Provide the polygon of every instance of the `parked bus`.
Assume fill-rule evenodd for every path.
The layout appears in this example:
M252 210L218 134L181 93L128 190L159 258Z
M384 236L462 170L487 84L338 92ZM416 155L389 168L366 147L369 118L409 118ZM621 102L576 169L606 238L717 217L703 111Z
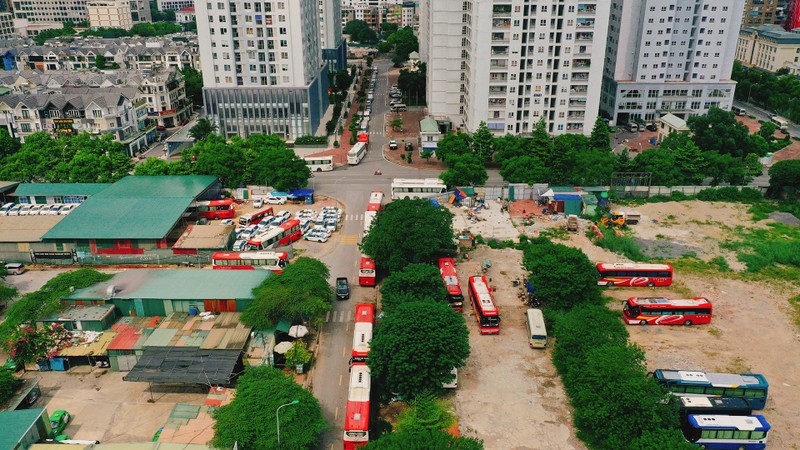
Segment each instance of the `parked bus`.
M234 202L232 198L224 198L226 199L215 200L199 201L193 202L186 212L183 216L193 220L199 217L215 220L218 219L226 219L233 218L235 214Z
M212 255L212 268L218 270L254 270L256 269L269 270L279 273L288 265L288 253L284 252L217 252Z
M367 148L368 151L369 143L369 135L366 133L362 133L358 135L357 142L363 142Z
M280 225L260 235L254 237L248 240L248 250L264 250L274 248L292 243L302 238L302 232L299 220L293 219L287 221Z
M367 150L365 142L358 142L347 152L347 161L349 165L356 165L363 159L366 154Z
M788 129L789 121L786 119L779 116L775 116L771 118L771 120L777 126L779 130L784 131Z
M740 398L746 401L750 408L754 410L760 410L764 409L768 394L768 382L762 374L737 374L715 373L695 371L658 369L654 373L655 379L673 394L682 394L695 396Z
M705 449L765 449L768 433L771 427L762 415L743 416L721 415L693 415L688 415L688 419L683 423L682 428L683 435L688 442L696 444Z
M270 217L274 215L273 207L269 207L265 209L257 212L249 213L240 216L238 223L240 227L246 227L258 224L267 217Z
M374 260L366 256L362 256L360 261L359 272L359 286L375 286L376 282L376 269Z
M746 401L740 398L716 397L680 396L678 398L682 418L685 420L691 414L712 414L735 415L751 415L752 411Z
M334 167L333 162L333 156L313 156L311 157L305 157L304 159L306 164L312 172L322 172L333 171Z
M365 238L368 234L371 226L378 212L374 211L366 211L364 217L364 231L363 235Z
M455 310L459 312L463 312L463 303L464 299L457 274L454 258L440 258L438 264L443 281L448 292L448 297L449 305Z
M367 211L380 211L383 207L382 203L383 203L384 196L383 192L379 191L372 191L368 204Z
M369 440L370 393L371 387L371 380L369 368L365 363L358 363L351 366L348 395L346 408L343 441L343 449L350 450L367 445Z
M623 320L628 324L653 325L681 325L704 324L710 323L712 314L712 304L708 299L701 297L690 299L671 299L655 297L651 298L633 297L623 303Z
M499 312L497 308L486 279L484 276L469 276L469 294L481 334L499 334L500 330L500 321Z
M445 193L447 189L446 185L438 178L412 179L408 179L394 178L391 187L392 199L399 199L420 198L433 197Z
M547 345L547 334L544 320L542 312L540 309L528 309L525 314L526 316L526 325L528 333L528 339L530 347L535 348L545 348Z
M351 363L366 362L370 349L369 345L372 338L374 321L374 315L375 307L371 304L357 304L355 312L353 342L353 346L351 358Z
M628 287L655 286L671 286L673 277L673 269L671 265L667 264L616 263L597 263L597 269L600 275L598 285L605 286L630 286Z

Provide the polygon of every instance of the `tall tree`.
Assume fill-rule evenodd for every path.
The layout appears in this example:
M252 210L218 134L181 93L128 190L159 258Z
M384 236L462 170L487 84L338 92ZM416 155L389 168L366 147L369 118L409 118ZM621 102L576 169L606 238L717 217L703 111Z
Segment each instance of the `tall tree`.
M193 138L195 142L205 140L208 136L212 134L217 130L217 126L207 118L199 118L195 125L191 127L189 131L189 135Z
M288 265L279 276L271 276L265 279L254 291L255 300L251 303L241 316L242 322L257 329L265 329L273 327L281 318L286 318L291 320L317 323L332 307L333 289L328 282L329 270L325 264L318 260L306 257L299 257L296 261Z
M525 247L523 261L525 268L530 272L529 280L536 289L537 294L547 301L549 307L561 310L567 310L577 303L591 303L600 301L600 294L597 284L597 271L594 265L581 250L559 244L554 244L543 238L538 238L532 244ZM569 285L562 282L566 279L570 279Z
M370 232L364 240L360 249L367 255L375 260L378 267L388 269L393 272L401 270L409 264L432 261L440 256L451 254L456 250L453 240L452 215L447 209L435 206L427 199L400 199L390 203L378 214L373 222Z
M748 139L749 131L745 125L737 121L733 113L717 108L711 108L706 115L688 117L687 123L692 133L694 141L702 151L713 151L738 157L742 157L751 152Z
M452 382L453 378L452 369L463 367L470 353L466 323L462 315L443 303L429 303L421 304L412 302L400 305L383 319L371 342L368 363L372 376L379 380L385 386L390 386L392 391L408 399L427 393L434 393L442 391L442 384Z
M773 197L780 198L786 195L795 196L800 190L800 160L785 160L774 163L768 171L770 178L769 194Z
M193 147L182 153L182 157L188 164L193 162L193 170L195 174L212 175L219 177L223 186L230 187L239 187L248 181L243 178L245 167L244 151L240 146L228 144L222 136L216 134L212 134L204 139L198 141Z
M445 184L449 187L476 185L483 185L489 177L484 164L478 156L470 153L459 156L451 157L448 160L450 168L446 171L441 173L440 177Z
M192 101L195 106L202 106L204 103L202 92L203 86L203 81L202 74L198 71L190 66L186 66L185 68L179 70L183 78L186 95Z
M519 156L510 159L505 162L501 168L500 173L504 180L510 183L525 183L529 184L550 182L550 168L546 167L542 161L538 157L532 156Z
M506 161L519 156L528 156L529 152L528 143L526 139L511 134L507 134L494 140L494 150L495 148L494 159L495 163L502 167Z
M598 117L595 122L589 139L588 145L593 150L598 151L611 152L610 137L610 133L606 124Z
M454 156L460 156L471 152L471 137L467 134L459 131L455 133L451 132L444 135L441 140L437 143L436 158L450 166L449 159Z
M385 279L380 290L382 308L388 315L397 305L410 301L423 301L438 302L448 304L448 293L444 285L438 268L430 264L410 264L400 271L394 272Z
M494 137L492 133L488 128L486 122L482 121L478 128L472 136L472 150L475 155L477 155L484 164L491 162L493 157L494 149Z
M145 161L135 167L134 174L140 176L148 176L169 175L169 167L167 162L159 158L152 157L145 160Z
M11 136L6 128L0 128L0 162L4 158L13 154L17 152L21 148L21 144L19 140Z
M232 402L218 408L214 414L214 436L211 442L214 448L232 448L236 446L243 449L276 449L280 438L280 448L289 449L305 449L315 447L319 442L320 433L327 427L319 402L311 393L295 382L291 376L283 374L280 370L267 366L247 367L244 374L238 379L236 395ZM278 425L280 429L280 437L278 437Z
M544 160L551 154L553 146L553 140L547 130L547 125L543 116L537 123L534 129L531 133L529 144L530 151L532 155Z
M278 190L283 191L306 186L311 176L310 170L303 159L295 154L291 149L287 149L283 140L277 135L259 135L250 135L243 144L247 150L245 151L247 164L246 173L253 175L249 176L253 183L271 186Z

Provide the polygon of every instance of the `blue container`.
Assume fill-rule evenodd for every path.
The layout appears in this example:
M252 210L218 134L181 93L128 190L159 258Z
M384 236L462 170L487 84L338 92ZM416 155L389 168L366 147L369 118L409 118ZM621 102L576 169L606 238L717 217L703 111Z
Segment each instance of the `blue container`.
M309 205L313 204L313 197L309 196L307 196L305 200L305 204Z
M654 136L653 138L650 138L650 144L652 145L656 145L657 140Z
M197 307L193 306L191 306L188 311L188 314L191 316L195 316L199 314L199 310Z

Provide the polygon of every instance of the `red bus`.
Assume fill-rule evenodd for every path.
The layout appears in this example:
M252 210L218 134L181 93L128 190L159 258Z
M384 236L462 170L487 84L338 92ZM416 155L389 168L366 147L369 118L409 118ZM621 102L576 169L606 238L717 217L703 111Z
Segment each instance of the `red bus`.
M358 363L351 366L348 396L346 409L343 442L343 446L345 450L350 450L367 445L369 440L369 425L371 378L369 368L365 363Z
M469 276L469 294L481 334L499 334L500 330L500 320L498 308L496 306L485 276Z
M351 363L358 362L366 362L369 352L369 345L372 338L372 334L374 321L374 313L375 307L371 304L357 304L355 311L355 319L353 339L353 345Z
M367 211L380 211L382 208L382 203L384 198L384 194L380 191L373 191L370 195Z
M374 260L366 256L362 256L360 261L359 272L359 286L375 286L376 282L376 268Z
M212 255L212 263L213 269L220 270L253 270L257 269L273 271L277 273L281 273L288 263L288 253L284 252L217 252Z
M235 214L234 202L232 198L227 198L218 200L197 201L192 203L184 216L193 219L199 217L215 220L216 219L226 219L233 218Z
M261 222L264 218L269 217L274 215L273 207L269 207L261 211L250 213L245 214L240 217L238 223L240 227L246 227L251 225L255 225Z
M302 237L302 232L299 220L293 219L287 221L263 234L257 236L249 240L247 244L250 250L262 250L274 248L292 243L298 240Z
M451 258L441 258L439 261L439 267L441 275L448 292L448 297L449 305L455 310L459 312L463 312L463 303L464 297L459 282L455 266L455 261Z
M598 281L598 285L605 286L621 286L638 287L647 286L651 287L656 286L671 286L673 277L673 269L671 265L667 264L618 263L598 263L596 266L600 276Z
M655 325L681 325L704 324L710 323L712 314L712 304L707 298L701 297L690 299L671 299L656 297L632 297L623 303L623 320L628 324Z
M367 133L363 133L358 135L358 142L364 142L367 150L368 152L369 140L369 136Z

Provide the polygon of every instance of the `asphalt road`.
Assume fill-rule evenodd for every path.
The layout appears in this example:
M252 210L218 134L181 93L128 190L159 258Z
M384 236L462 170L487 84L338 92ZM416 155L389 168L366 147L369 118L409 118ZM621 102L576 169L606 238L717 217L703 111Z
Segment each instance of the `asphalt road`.
M734 100L733 105L746 109L748 115L754 116L759 120L768 121L770 120L769 116L773 113L749 103L737 100ZM790 122L789 121L788 130L791 136L800 136L800 125Z

